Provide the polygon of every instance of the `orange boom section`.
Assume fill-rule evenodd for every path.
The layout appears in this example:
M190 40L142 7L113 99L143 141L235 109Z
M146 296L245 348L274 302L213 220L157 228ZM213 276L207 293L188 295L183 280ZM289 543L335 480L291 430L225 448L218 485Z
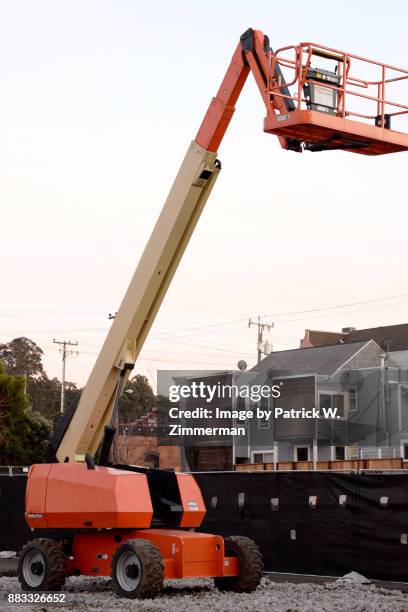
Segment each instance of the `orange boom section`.
M145 528L151 525L153 510L146 475L144 474L104 467L99 467L89 470L85 464L75 463L34 465L30 469L26 494L26 521L31 528L113 528Z

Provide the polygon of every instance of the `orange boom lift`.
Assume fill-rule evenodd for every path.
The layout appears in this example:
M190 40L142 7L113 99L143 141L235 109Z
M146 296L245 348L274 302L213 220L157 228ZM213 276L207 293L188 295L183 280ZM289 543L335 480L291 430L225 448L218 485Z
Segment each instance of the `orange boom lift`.
M23 588L30 591L59 590L69 575L111 576L117 593L125 597L154 597L160 592L165 578L213 577L219 589L248 593L256 588L262 575L263 565L259 548L252 540L239 536L225 537L194 532L205 516L205 504L193 475L133 466L112 466L109 460L120 396L221 168L217 151L234 112L234 107L249 73L253 74L266 108L264 130L277 136L282 147L296 152L340 149L368 156L408 150L408 135L403 131L390 128L406 119L408 106L391 99L408 77L408 71L313 43L302 43L272 52L268 38L260 31L250 29L242 35L217 95L212 101L195 139L191 144L83 392L77 409L64 415L51 441L54 463L30 467L26 497L26 521L37 537L22 548L18 572ZM43 537L43 529L53 530L54 538Z

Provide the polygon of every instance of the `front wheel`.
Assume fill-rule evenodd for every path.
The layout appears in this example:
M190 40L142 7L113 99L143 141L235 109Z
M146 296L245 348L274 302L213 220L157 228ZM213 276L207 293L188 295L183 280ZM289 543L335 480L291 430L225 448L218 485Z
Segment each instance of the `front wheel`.
M261 580L264 565L262 555L259 548L254 541L249 538L242 536L231 536L224 539L225 549L225 556L235 557L239 558L240 572L238 576L215 577L214 581L216 586L220 591L231 591L241 593L249 593L255 591Z
M125 541L117 550L112 561L111 572L111 576L116 593L121 597L132 598L154 598L159 594L163 586L164 574L164 564L159 550L150 540L138 539Z
M65 566L66 558L58 542L48 539L42 538L28 542L23 548L20 553L18 565L18 579L24 591L59 591L65 582L66 572Z

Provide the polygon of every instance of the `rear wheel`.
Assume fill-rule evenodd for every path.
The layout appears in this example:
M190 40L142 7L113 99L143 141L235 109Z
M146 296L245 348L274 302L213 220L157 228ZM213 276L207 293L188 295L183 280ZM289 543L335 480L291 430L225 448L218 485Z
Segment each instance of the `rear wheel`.
M249 538L242 536L232 536L224 539L225 549L225 556L236 557L239 559L240 567L240 572L238 576L216 577L214 580L216 587L221 591L232 591L242 593L249 593L255 591L260 582L263 571L263 559L259 548L254 541Z
M121 545L117 550L112 561L111 571L111 575L115 590L120 597L133 598L154 598L159 594L163 586L164 574L164 564L159 550L151 541L140 539L129 540Z
M66 558L58 542L48 539L43 538L28 542L23 548L20 553L18 567L18 579L24 591L59 591L65 582L66 572L65 566Z

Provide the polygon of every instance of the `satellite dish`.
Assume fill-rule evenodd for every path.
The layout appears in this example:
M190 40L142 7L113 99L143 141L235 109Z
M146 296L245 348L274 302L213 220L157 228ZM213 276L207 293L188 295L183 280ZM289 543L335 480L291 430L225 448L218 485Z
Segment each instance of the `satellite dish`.
M247 365L246 361L242 360L239 360L237 364L239 370L243 371L246 370L247 366Z

